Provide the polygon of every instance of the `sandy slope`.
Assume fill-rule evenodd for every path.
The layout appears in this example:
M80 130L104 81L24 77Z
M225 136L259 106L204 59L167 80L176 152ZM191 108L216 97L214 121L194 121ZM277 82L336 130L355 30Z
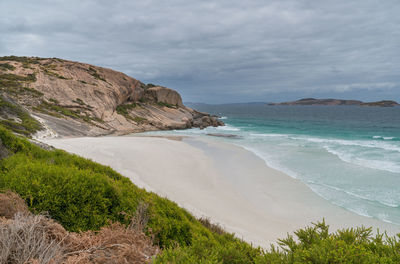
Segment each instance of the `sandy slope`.
M390 234L400 232L400 227L357 215L332 204L319 197L302 183L280 172L266 166L264 161L250 152L234 145L196 138L184 138L180 141L154 137L125 136L125 137L74 138L68 139L48 139L43 141L54 146L110 166L125 176L129 177L135 184L169 198L198 216L206 216L219 223L229 231L234 232L240 237L257 245L267 246L297 229L324 218L334 228L349 227L359 225L371 226L385 230Z

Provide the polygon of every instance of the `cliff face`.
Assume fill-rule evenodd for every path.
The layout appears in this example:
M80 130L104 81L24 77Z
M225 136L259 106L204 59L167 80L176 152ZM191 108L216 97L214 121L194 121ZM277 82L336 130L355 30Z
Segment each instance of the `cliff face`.
M63 136L73 136L96 135L112 133L127 133L154 130L190 128L194 126L201 127L212 125L216 126L224 124L216 118L184 106L180 95L174 90L159 86L145 84L120 72L87 64L63 60L54 58L50 59L19 57L0 57L0 91L3 97L13 100L17 104L22 106L39 119L46 126Z

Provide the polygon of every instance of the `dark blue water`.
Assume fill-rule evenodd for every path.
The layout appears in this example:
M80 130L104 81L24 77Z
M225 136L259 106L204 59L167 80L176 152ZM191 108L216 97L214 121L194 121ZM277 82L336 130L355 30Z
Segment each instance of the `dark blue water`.
M241 105L195 105L195 109L223 116L227 126L218 128L208 128L204 130L193 129L178 133L195 134L203 134L214 132L239 135L242 139L221 139L244 147L265 160L268 165L282 171L291 176L299 179L309 186L313 191L333 203L359 214L394 223L400 224L400 107L389 108L373 107L338 106L269 106L262 104L245 104Z

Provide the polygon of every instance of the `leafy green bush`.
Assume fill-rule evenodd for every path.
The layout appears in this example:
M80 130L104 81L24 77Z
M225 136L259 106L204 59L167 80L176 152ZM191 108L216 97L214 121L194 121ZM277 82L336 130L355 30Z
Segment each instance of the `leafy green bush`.
M0 63L0 70L4 70L8 71L6 70L10 70L12 71L16 69L15 66L12 65L8 63Z
M20 82L31 82L36 81L36 77L35 74L27 74L27 76L23 76L9 73L5 73L0 75L0 79L5 80Z
M129 114L129 111L133 109L137 106L136 103L132 103L130 104L126 104L118 105L116 108L117 113L125 116Z
M39 60L44 60L44 59L36 57L12 56L2 56L4 57L0 57L0 61L14 61L19 62L25 64L31 64L29 63L36 64L37 64L41 61Z
M157 105L170 108L177 108L177 105L173 105L165 102L157 102Z
M107 82L97 71L95 68L90 66L88 70L87 71L88 73L96 79L99 80L106 82Z
M65 80L67 80L69 79L57 73L46 68L43 68L43 71L46 75L54 77Z
M372 263L400 263L400 244L399 240L400 236L394 237L389 237L383 234L372 235L372 229L363 227L339 230L333 233L329 233L329 226L323 221L305 229L301 229L295 232L296 240L291 234L285 239L279 240L280 249L274 248L257 259L256 263L288 263L292 264L303 263L330 263L334 264L347 263L363 263L367 264Z
M27 92L36 97L43 95L40 92L30 88L26 87L28 83L35 82L36 80L36 75L34 74L28 74L25 76L18 75L10 73L6 74L2 73L4 74L0 74L0 90L6 91L9 95L13 95L17 96L21 94L21 93L25 93Z

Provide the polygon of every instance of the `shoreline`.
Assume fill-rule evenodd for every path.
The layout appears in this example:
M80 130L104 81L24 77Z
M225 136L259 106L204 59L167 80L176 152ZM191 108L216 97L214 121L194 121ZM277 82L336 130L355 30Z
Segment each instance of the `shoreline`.
M272 243L276 243L278 238L285 238L287 234L323 219L331 226L331 231L347 227L365 226L387 231L390 236L400 232L400 226L361 216L332 204L316 194L302 182L267 166L265 161L246 149L232 144L195 137L169 137L134 135L85 138L42 139L43 142L109 166L130 179L136 185L170 199L188 210L197 217L206 217L215 223L219 223L223 228L248 242L267 248Z

